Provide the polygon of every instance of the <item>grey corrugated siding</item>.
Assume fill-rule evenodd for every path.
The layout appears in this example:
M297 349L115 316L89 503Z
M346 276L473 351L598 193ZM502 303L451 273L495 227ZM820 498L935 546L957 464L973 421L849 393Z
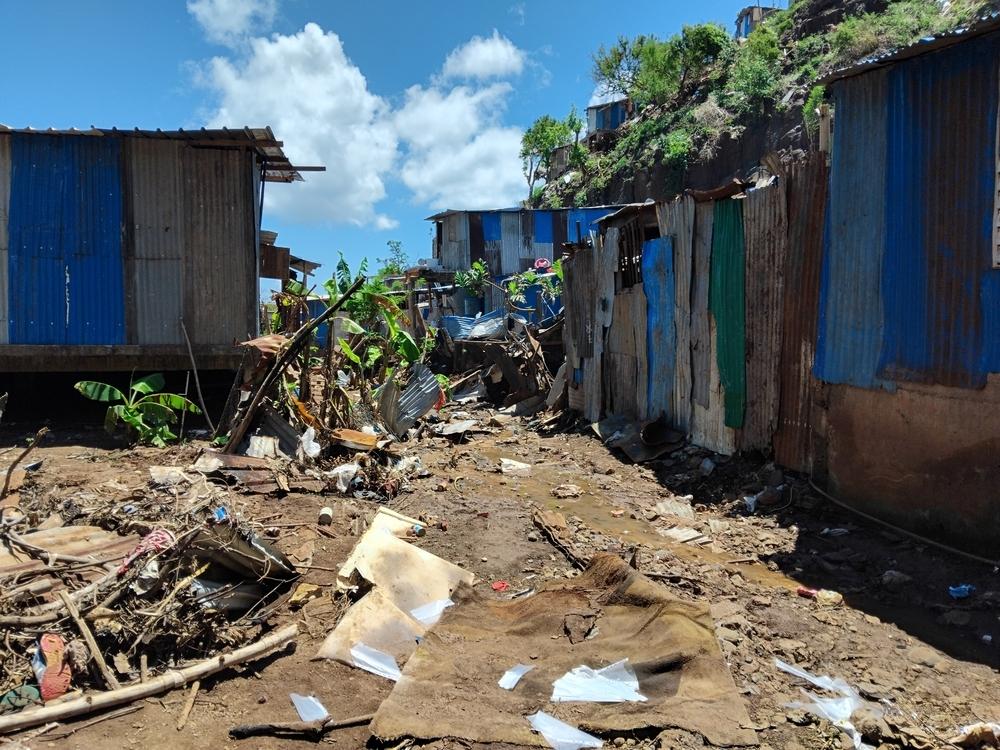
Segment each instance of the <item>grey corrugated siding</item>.
M608 330L606 350L603 357L603 375L605 387L605 409L610 414L623 415L644 420L647 415L647 383L646 298L641 283L615 294L612 321Z
M8 223L11 171L10 152L10 136L0 136L0 344L8 344L8 264L9 260L8 245L9 240L8 231Z
M471 264L468 236L469 216L465 211L449 215L445 218L442 229L441 263L445 270L463 270L469 268Z
M787 225L785 187L783 182L748 192L744 207L746 262L745 280L747 404L744 423L739 437L741 449L769 449L777 427L779 407L780 370L784 296L784 273L787 250Z
M130 337L130 343L142 344L179 345L184 343L180 322L183 313L185 220L183 164L180 159L184 148L180 142L126 139L126 154L128 177L127 199L131 207L132 259L127 264L133 328Z
M685 196L666 204L657 204L657 216L660 235L673 237L675 289L674 321L676 340L676 352L673 395L673 406L670 412L676 429L688 431L691 425L692 376L691 333L692 276L695 214L695 203L692 197Z
M500 267L502 276L520 272L523 238L521 227L521 212L510 211L501 213L501 250Z
M692 369L693 392L691 422L691 439L695 444L723 454L732 454L735 450L735 431L725 425L725 406L717 355L715 322L709 311L708 298L714 216L714 202L696 203L695 214L694 267L692 290Z
M250 198L252 191L251 156L242 152L187 148L184 152L185 197L186 205L185 245L188 261L185 282L185 323L193 342L203 344L227 344L255 334L257 329L257 269L254 265L254 212Z

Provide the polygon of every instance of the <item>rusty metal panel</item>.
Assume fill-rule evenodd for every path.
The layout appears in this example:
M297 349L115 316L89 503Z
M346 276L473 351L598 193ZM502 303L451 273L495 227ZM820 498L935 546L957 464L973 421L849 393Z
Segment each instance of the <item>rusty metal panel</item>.
M816 376L829 383L843 383L869 388L881 385L876 372L882 344L884 320L881 280L885 243L886 75L883 69L835 85L833 95L837 121L834 132L826 230L826 246L821 284L820 312L815 367ZM933 186L923 185L923 190L934 190Z
M611 325L608 330L606 348L603 359L603 374L605 390L605 401L607 413L645 420L647 413L647 370L646 311L647 303L642 284L638 284L618 293L615 298Z
M522 251L524 240L521 229L521 212L507 211L500 214L501 234L500 275L505 276L520 272Z
M693 270L691 284L691 340L692 404L705 408L709 408L709 398L711 365L710 361L715 355L709 355L711 350L708 300L714 203L709 201L695 204L695 225L693 249Z
M692 420L691 439L694 444L725 455L732 455L735 451L735 430L726 425L725 394L720 375L717 352L717 336L715 320L709 316L707 337L705 341L709 355L707 378L708 404L706 408L695 402L692 406Z
M814 153L808 160L795 164L789 172L787 194L788 249L785 267L785 287L781 359L779 424L773 440L776 461L783 466L802 472L811 472L813 459L813 428L811 416L814 395L817 385L812 373L819 302L819 288L823 249L822 236L826 203L827 171L825 155Z
M1000 371L1000 271L993 270L994 203L997 192L996 150L1000 37L995 34L897 64L888 73L886 208L886 238L881 287L885 317L878 376L885 378L971 388L983 388L988 373Z
M10 151L10 136L0 135L0 344L7 344L9 336L8 303L8 230L9 208L11 174Z
M563 262L564 284L562 297L565 309L564 342L567 353L567 360L573 369L579 368L581 359L592 355L593 348L594 316L593 302L594 274L594 256L592 248L583 248L566 257Z
M194 344L228 344L256 332L258 323L256 314L258 293L253 203L256 198L252 193L252 156L235 151L186 148L183 155L185 183L185 233L186 269L184 303L184 321Z
M612 324L615 292L615 273L618 263L618 244L619 234L617 228L610 228L603 239L598 238L594 251L594 284L590 292L593 299L594 320L593 327L593 356L586 361L584 366L585 374L584 386L585 390L585 405L584 416L591 421L599 421L603 412L603 374L602 365L606 328Z
M777 182L769 186L749 191L744 202L744 218L746 253L745 295L746 323L746 377L747 397L745 421L738 438L740 449L769 449L777 426L779 409L780 369L777 365L781 355L784 303L784 274L788 243L786 208L786 191L784 183Z
M673 257L675 288L674 299L674 318L676 350L671 416L674 426L679 430L690 431L692 391L691 313L692 297L692 277L695 213L695 203L692 197L684 196L666 204L657 204L656 209L660 235L673 237Z
M485 244L483 228L482 214L478 212L471 212L467 214L468 223L469 253L470 267L472 262L485 259Z
M447 270L465 270L471 265L469 245L469 214L465 212L457 212L447 215L443 221L441 247L441 257L442 267Z
M183 314L184 282L185 205L182 154L184 148L180 142L127 139L126 155L131 248L127 248L127 266L130 277L130 344L184 344L179 321Z

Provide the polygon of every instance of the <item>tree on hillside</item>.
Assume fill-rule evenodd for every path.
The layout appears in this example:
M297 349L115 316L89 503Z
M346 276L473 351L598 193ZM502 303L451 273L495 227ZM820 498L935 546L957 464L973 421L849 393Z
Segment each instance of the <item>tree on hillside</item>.
M558 120L548 115L541 116L526 130L522 138L521 155L524 173L529 189L529 196L533 193L536 182L543 178L550 166L553 153L558 147L572 142L574 137L578 137L582 124L574 109L566 120ZM576 130L572 129L575 124Z
M592 75L600 90L609 94L618 94L631 97L641 66L642 47L648 42L657 40L641 35L631 40L624 36L620 36L616 44L607 49L602 45L593 56L593 66Z

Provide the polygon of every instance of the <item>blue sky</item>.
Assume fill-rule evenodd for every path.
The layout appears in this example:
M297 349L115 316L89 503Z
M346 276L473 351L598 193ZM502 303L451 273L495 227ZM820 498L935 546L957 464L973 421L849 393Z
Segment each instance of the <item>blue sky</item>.
M3 0L5 40L0 49L4 93L0 122L13 127L175 127L271 125L296 164L326 164L327 174L307 174L305 184L269 185L264 221L295 254L322 262L329 272L341 249L354 267L362 257L383 258L387 239L401 239L412 261L430 254L430 228L424 218L440 208L481 208L514 205L526 192L516 152L521 132L540 114L564 115L572 104L583 110L593 93L589 58L599 45L612 43L619 34L670 35L687 23L715 20L730 30L744 0L704 0L698 4L639 0L621 5L589 0L520 2L513 0L421 3L290 0L165 0L150 2L116 0L94 4Z

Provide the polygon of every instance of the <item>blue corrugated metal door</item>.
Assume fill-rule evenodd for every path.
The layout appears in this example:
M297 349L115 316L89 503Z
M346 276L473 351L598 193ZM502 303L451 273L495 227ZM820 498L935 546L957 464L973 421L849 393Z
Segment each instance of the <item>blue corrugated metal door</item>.
M124 344L124 287L121 242L122 207L118 141L95 138L14 134L11 143L11 191L9 221L10 262L9 287L10 306L9 335L12 344Z
M674 383L676 360L676 334L674 322L675 300L675 283L673 261L673 237L662 237L644 242L642 256L642 269L643 289L647 303L647 372L648 414L651 419L656 419L665 413L671 421L675 415L669 413Z

